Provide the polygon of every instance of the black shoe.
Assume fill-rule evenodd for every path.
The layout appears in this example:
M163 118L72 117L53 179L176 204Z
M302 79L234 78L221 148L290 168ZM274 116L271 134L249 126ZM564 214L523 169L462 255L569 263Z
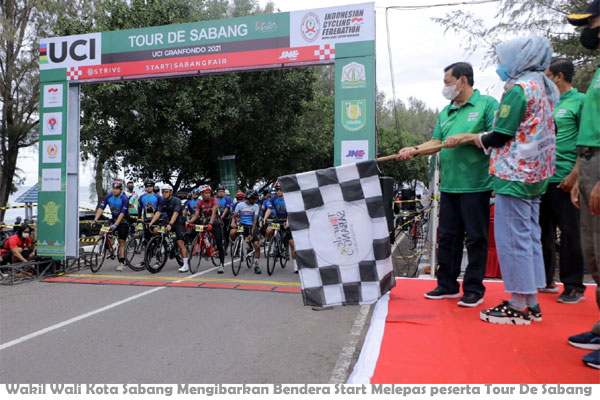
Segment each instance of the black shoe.
M467 307L475 307L480 304L483 303L483 297L478 295L474 293L467 293L462 296L462 298L456 303L460 306Z
M424 297L430 299L437 299L452 298L456 298L460 297L460 292L458 292L452 293L440 288L441 287L436 287L435 289L424 294Z
M256 274L261 274L261 270L259 266L257 264L254 268L255 275Z
M586 299L584 297L582 292L580 292L575 289L565 289L561 295L557 298L557 302L559 302L567 304L575 304Z
M497 324L520 325L530 325L531 323L528 312L518 310L512 307L508 301L505 301L496 307L485 310L480 313L480 319L484 321Z
M540 322L542 321L542 313L539 304L536 304L536 305L532 307L528 307L527 310L531 321Z

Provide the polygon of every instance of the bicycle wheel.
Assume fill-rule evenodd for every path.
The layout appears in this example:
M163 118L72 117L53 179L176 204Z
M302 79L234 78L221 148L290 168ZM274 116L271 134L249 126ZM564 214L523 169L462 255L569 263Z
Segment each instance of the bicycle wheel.
M289 256L289 242L283 242L285 241L280 239L279 242L279 256L280 254L279 260L281 267L281 268L285 268L287 264Z
M145 266L147 270L151 273L159 273L166 263L168 256L168 251L166 242L159 236L154 237L148 242L145 254Z
M244 246L246 246L245 257L245 261L248 269L252 267L252 265L255 251L253 243L252 241L249 245L245 237L245 241Z
M201 261L203 249L203 242L198 234L192 244L189 254L188 261L190 272L191 274L195 274L199 269Z
M232 272L234 276L237 276L239 272L241 266L241 262L243 254L242 246L243 244L243 239L240 235L231 243L230 248Z
M93 273L97 273L100 269L103 264L106 257L107 250L106 247L106 237L102 236L96 243L93 248L91 254L91 263L90 268Z
M277 260L278 252L278 244L277 246L278 239L274 236L270 242L270 243L266 253L267 267L267 272L269 276L273 274Z
M128 239L125 250L125 260L127 265L131 270L136 271L141 271L145 269L144 260L143 243L144 239L143 234L136 234Z

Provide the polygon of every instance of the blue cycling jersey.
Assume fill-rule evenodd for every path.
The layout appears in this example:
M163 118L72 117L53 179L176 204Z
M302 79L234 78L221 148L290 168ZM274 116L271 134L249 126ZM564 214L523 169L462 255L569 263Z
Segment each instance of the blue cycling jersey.
M231 212L233 208L233 204L231 198L227 197L229 196L223 196L225 197L221 198L217 196L219 215L221 216L226 208L227 209L229 210L227 218L231 215Z
M116 220L121 213L127 215L129 206L129 201L128 197L124 194L116 197L111 193L106 195L101 203L98 208L104 210L108 204L113 219Z
M184 207L184 210L188 211L189 213L193 215L195 213L196 209L196 205L197 203L200 199L200 197L197 199L191 199L187 201Z
M258 204L249 205L246 201L237 204L235 208L234 214L238 214L240 217L240 223L243 225L247 225L252 226L254 223L254 217L258 215L259 209Z
M141 214L148 218L152 217L153 214L157 211L159 203L163 200L162 196L158 195L154 193L150 194L146 193L139 198L139 203Z
M284 199L276 196L270 199L267 203L267 208L272 210L270 216L276 219L282 219L287 218L287 212L285 203Z

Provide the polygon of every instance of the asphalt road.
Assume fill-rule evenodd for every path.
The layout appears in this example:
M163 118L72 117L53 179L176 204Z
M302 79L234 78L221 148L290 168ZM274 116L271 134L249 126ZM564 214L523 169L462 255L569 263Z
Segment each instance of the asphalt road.
M361 349L362 340L368 328L367 307L336 307L332 310L316 311L304 306L300 294L214 288L167 287L141 287L128 285L53 283L33 281L24 284L0 287L0 382L41 383L326 383L345 382ZM107 262L95 277L114 276L153 280L204 280L228 283L256 283L295 288L299 283L290 261L285 269L277 268L272 276L266 275L266 263L261 260L262 274L258 276L244 266L237 277L233 277L230 266L226 266L226 273L219 275L212 266L204 263L196 275L178 273L175 260L169 260L162 272L156 275L128 270L115 272L115 262ZM73 275L91 275L90 270L82 270Z

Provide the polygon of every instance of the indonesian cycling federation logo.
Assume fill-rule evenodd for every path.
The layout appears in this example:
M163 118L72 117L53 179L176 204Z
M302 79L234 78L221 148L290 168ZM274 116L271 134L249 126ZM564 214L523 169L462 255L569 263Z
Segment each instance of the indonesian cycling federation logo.
M302 36L307 42L311 42L315 41L318 37L321 29L319 17L311 12L306 14L302 20L301 25L301 32Z
M343 67L341 77L341 88L362 88L366 87L366 80L365 65L355 62L351 62Z
M43 205L44 211L44 217L43 222L49 225L50 226L54 226L57 222L61 222L59 218L58 213L60 207L61 206L50 200L46 205Z
M365 99L361 100L342 100L342 125L346 130L351 131L357 131L365 127L366 123L366 100Z

